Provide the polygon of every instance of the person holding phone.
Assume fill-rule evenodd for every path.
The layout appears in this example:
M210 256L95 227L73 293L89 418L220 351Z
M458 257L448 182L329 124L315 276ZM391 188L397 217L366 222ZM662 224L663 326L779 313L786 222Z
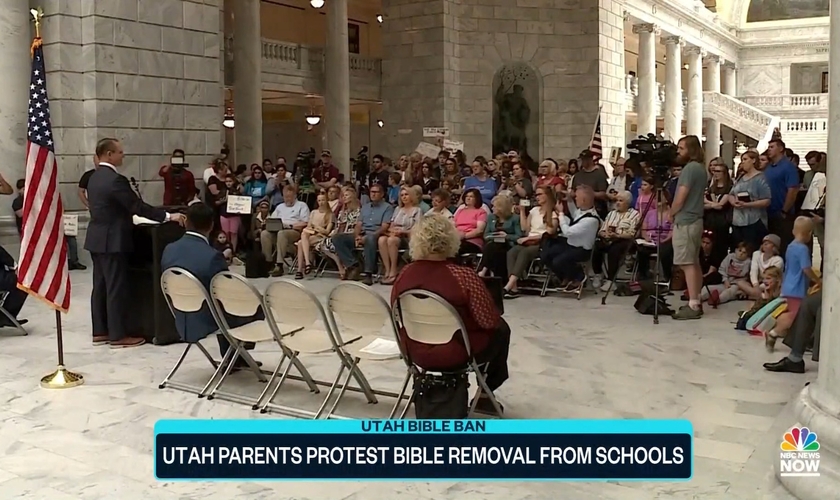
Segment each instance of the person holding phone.
M761 246L763 239L768 233L767 209L771 201L771 190L762 172L758 170L759 156L756 151L747 151L742 155L739 167L742 174L730 191L728 201L733 208L732 221L732 234L734 243L747 243L751 249L757 249Z

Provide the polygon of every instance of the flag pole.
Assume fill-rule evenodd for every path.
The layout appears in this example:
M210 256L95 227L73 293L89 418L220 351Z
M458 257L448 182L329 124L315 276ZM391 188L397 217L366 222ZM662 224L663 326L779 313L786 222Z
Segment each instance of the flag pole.
M74 373L66 369L64 365L63 338L61 312L56 308L55 313L57 344L58 364L56 371L42 378L40 384L42 388L51 389L60 389L76 387L84 384L84 378L79 374ZM33 48L38 46L41 41L41 36L40 29L44 11L40 8L30 10L35 24L35 39L33 43ZM66 245L66 241L62 244Z
M599 106L599 110L595 121L593 125L593 129L590 138L590 142L588 147L592 147L592 142L594 139L595 134L597 130L598 122L599 122L603 106L601 106L603 105Z

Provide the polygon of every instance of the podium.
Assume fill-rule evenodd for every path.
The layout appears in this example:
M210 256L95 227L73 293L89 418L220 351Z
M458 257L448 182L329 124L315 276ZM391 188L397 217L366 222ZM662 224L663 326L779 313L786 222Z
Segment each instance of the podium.
M134 226L133 231L134 250L129 258L129 277L131 285L131 312L130 324L132 328L132 334L136 334L157 345L166 345L180 342L181 340L176 328L174 317L169 309L160 287L160 278L162 273L161 258L166 245L180 239L186 230L174 221L160 224L139 224Z

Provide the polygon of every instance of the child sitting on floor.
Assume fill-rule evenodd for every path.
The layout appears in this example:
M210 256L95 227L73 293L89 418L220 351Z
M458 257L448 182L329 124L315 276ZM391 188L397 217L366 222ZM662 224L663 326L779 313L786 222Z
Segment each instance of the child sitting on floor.
M743 242L737 245L736 250L725 257L720 266L719 271L722 277L722 284L704 286L701 291L701 300L707 300L712 307L717 307L720 303L725 303L738 298L741 296L741 291L737 281L748 281L751 265L750 252L747 244Z
M782 281L781 296L786 300L787 310L776 318L776 326L765 335L765 346L769 352L773 352L777 339L786 335L798 311L802 301L807 295L810 282L821 285L821 279L812 268L811 251L807 244L813 240L813 222L811 218L799 216L794 222L793 233L795 239L786 249L784 277Z
M756 300L762 297L763 287L762 281L764 272L767 268L775 267L782 271L784 268L784 262L782 258L779 254L779 249L781 242L780 236L771 234L764 237L760 249L753 252L749 281L742 280L737 282L742 293L748 298Z
M782 271L780 267L767 267L762 274L760 286L761 292L761 296L754 301L749 309L740 313L736 328L740 330L747 330L746 322L768 304L779 298L781 292L782 276Z
M213 245L215 249L222 253L229 266L232 262L233 258L233 250L231 245L228 241L227 236L224 232L219 232Z

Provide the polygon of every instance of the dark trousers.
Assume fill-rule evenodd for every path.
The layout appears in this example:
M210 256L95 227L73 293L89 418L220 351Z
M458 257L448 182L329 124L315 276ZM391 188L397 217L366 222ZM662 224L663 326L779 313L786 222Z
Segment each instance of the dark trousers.
M507 243L493 242L489 242L484 245L483 254L482 265L492 272L494 276L507 279L508 275L507 260L507 252L510 247Z
M0 291L8 293L2 307L16 319L28 295L17 287L17 278L14 272L8 271L4 271L0 268ZM0 315L0 326L12 326L10 321L4 316Z
M78 250L77 239L75 236L65 236L65 241L66 239L68 249L67 254L68 260L68 264L73 265L79 264Z
M768 234L768 230L764 223L760 220L752 224L745 226L732 226L732 241L733 245L737 245L742 242L747 243L752 251L755 251L759 249L762 243L764 237Z
M671 239L659 245L659 257L664 279L666 281L670 281L672 275L674 256L674 252ZM657 251L656 247L650 247L639 245L637 249L637 257L638 263L637 272L639 276L645 277L649 276L652 257Z
M794 223L794 216L790 214L784 217L782 213L778 213L769 215L768 222L768 229L770 234L774 234L779 236L781 240L781 248L779 249L780 255L784 256L788 245L793 241L793 236L792 232Z
M93 288L91 298L91 308L93 332L93 336L107 335L111 341L118 341L129 336L127 327L130 304L130 284L128 278L128 254L122 253L92 253L93 267Z
M805 349L813 338L812 360L819 361L819 356L821 325L822 290L805 298L804 297L790 330L783 340L784 344L791 348L790 356L793 361L800 361L805 353Z
M482 364L487 363L485 374L485 379L490 390L494 391L504 383L509 377L509 373L507 361L509 356L511 328L502 318L499 325L496 329L492 340L483 351L474 354L474 358L478 364Z
M591 255L591 251L580 247L570 246L565 238L556 238L554 239L547 239L542 242L542 247L540 253L540 257L542 261L552 272L556 277L562 281L567 280L582 281L584 277L584 272L581 264L587 261Z
M592 256L592 265L594 273L599 274L603 272L603 265L606 257L607 271L607 279L613 281L620 268L622 258L627 254L633 244L632 239L617 239L615 240L598 240L596 243L596 248Z
M458 255L471 254L478 253L482 253L482 248L475 244L466 240L462 240L459 250Z

